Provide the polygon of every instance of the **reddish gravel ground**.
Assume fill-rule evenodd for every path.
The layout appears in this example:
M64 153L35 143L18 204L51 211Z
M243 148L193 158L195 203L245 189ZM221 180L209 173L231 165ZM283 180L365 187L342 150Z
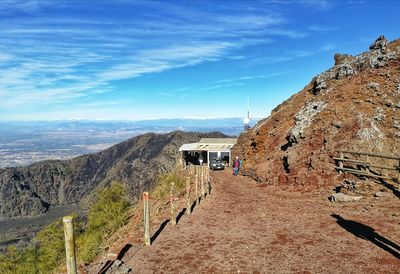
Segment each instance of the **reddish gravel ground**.
M214 179L212 194L194 208L192 215L183 215L177 226L167 225L150 247L129 250L122 260L136 273L400 273L400 199L390 192L386 197L366 198L359 202L348 204L335 204L328 201L329 192L303 193L280 187L259 185L247 177L231 175L229 171L211 173ZM156 231L160 224L155 224L152 233Z

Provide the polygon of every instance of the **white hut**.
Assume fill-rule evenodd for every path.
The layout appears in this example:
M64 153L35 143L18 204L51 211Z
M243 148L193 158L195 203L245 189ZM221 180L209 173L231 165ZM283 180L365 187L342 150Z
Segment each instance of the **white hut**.
M191 143L182 145L179 150L182 159L186 164L186 165L190 163L195 165L199 165L201 161L205 164L209 162L214 159L219 159L225 162L230 165L231 157L231 151L232 147L236 144L238 138L202 138L199 142L195 143Z

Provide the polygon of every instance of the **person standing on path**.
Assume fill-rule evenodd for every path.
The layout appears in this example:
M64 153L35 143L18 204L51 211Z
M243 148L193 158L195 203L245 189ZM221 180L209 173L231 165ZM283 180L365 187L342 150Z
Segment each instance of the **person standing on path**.
M234 162L234 174L232 175L236 176L238 175L239 169L239 158L237 155L236 158Z

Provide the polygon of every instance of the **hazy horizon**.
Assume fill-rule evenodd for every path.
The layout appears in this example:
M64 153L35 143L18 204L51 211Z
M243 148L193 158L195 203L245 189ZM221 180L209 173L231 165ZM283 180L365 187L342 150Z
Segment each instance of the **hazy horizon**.
M224 119L166 119L131 121L127 121L71 120L35 121L11 121L13 122L0 121L0 167L24 166L39 161L51 159L67 159L85 154L98 152L118 143L139 135L152 132L162 134L178 130L190 132L195 131L204 133L214 131L218 131L230 136L238 136L243 130L242 118L226 118ZM258 119L251 119L251 126L256 123Z

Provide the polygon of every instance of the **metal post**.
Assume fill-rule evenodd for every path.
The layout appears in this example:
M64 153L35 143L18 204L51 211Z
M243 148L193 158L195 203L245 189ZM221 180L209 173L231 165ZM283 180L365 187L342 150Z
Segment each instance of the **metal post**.
M186 182L186 205L187 203L186 207L187 207L186 213L189 215L191 214L191 210L190 195L190 177L187 177Z
M73 229L73 217L71 216L64 216L63 219L64 233L65 239L66 261L67 270L67 274L75 274L77 273L76 260L75 247Z
M150 221L149 202L149 193L147 192L143 192L143 196L144 214L144 242L146 246L150 246L151 245L150 228Z

